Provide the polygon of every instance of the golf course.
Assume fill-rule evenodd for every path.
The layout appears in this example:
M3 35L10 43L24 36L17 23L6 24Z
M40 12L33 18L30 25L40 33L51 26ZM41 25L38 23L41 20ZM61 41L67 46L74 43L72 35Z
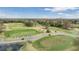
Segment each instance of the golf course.
M1 44L0 46L2 47L1 50L7 50L5 51L9 50L13 50L26 51L69 51L78 50L78 44L76 44L76 42L78 43L78 37L79 31L78 24L70 23L68 21L68 23L66 26L65 21L67 24L67 21L64 20L63 23L65 24L60 24L62 23L58 24L56 22L56 24L52 22L53 23L49 23L52 21L46 20L47 21L43 21L37 20L39 21L35 20L30 20L32 21L25 21L27 22L19 21L21 22L17 21L18 22L14 21L11 23L9 20L6 24L6 22L1 22L0 24L4 24L2 26L4 27L0 28L2 30L0 36L1 37L0 42L1 40L0 44ZM73 25L75 26L73 27L71 27L70 24ZM69 27L66 27L68 25L69 23ZM73 20L69 21L71 22Z

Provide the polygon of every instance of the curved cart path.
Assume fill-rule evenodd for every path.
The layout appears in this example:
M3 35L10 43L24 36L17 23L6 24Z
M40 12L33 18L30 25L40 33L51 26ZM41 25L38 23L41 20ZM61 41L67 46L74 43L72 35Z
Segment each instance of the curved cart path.
M24 37L23 36L24 40L20 40L23 38L16 38L16 40L12 41L0 41L0 44L4 44L11 43L23 42L28 41L33 41L38 40L49 35L49 33L41 33L42 34L38 34L33 36ZM65 35L73 37L79 37L76 35L69 34L67 33L59 32L57 33L50 33L52 35ZM13 39L15 38L10 38Z

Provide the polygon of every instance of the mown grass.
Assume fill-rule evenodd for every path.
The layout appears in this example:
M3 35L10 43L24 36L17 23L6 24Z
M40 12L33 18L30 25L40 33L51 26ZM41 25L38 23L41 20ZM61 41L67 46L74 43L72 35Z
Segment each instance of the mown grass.
M40 32L33 29L19 29L17 30L13 30L4 32L5 37L19 37L24 36L28 36L31 35L29 36L34 35L40 33Z
M68 36L61 35L57 35L55 36L51 36L45 37L41 39L34 42L33 41L33 46L38 49L41 50L55 51L56 49L56 51L59 50L63 50L67 48L69 48L73 45L73 41L75 38Z

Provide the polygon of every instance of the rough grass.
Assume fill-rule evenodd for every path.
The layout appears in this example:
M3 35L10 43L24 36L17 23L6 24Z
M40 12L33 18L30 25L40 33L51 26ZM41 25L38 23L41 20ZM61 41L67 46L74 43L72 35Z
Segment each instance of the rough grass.
M37 51L37 49L35 49L32 45L32 43L31 43L28 42L24 43L23 47L20 48L20 51Z
M55 27L50 27L49 26L50 30L55 31L63 32L71 34L77 34L78 32L79 31L75 31L73 28L69 30L61 28Z
M6 23L6 25L7 29L12 30L24 29L27 29L26 25L25 27L23 23ZM28 26L28 28L29 28L29 27Z
M64 35L60 36L62 35L58 35L56 36L51 36L45 37L41 39L34 42L33 41L33 46L38 49L41 50L46 50L50 51L57 50L63 50L67 48L69 48L73 45L73 41L75 38L68 36L62 36Z

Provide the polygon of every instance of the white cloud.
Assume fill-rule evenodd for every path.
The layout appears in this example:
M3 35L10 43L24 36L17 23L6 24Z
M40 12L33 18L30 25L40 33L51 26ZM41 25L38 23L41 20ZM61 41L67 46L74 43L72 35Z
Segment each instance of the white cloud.
M44 8L45 11L57 12L62 12L68 10L74 10L78 8L72 7L55 7L53 8Z
M47 11L51 12L53 14L53 11L56 14L55 16L58 18L79 18L79 11L77 10L77 11L74 11L74 13L70 12L70 13L66 13L66 11L68 11L68 10L75 10L79 8L76 8L76 7L54 7L54 8L45 8L44 10ZM78 12L77 12L78 11Z
M60 18L79 18L79 14L62 14L58 16L62 17Z
M77 12L74 11L73 15L72 13L65 13L62 11L70 10L74 10L78 8L76 8L72 7L74 8L70 7L65 8L67 7L55 7L53 8L44 8L45 11L49 11L53 14L49 16L47 15L34 15L36 16L32 15L26 15L28 14L24 15L14 14L9 14L4 12L0 12L0 18L31 18L29 17L34 18L34 17L37 18L79 18L79 11ZM51 12L53 12L57 13L55 14Z
M4 14L0 14L0 18L16 18L20 16L14 15Z
M56 14L60 15L64 15L64 13L60 12Z
M0 12L0 18L24 18L29 16L23 15L15 14L11 14L3 12Z
M77 8L71 7L57 7L52 9L54 10L52 11L59 11L57 12L62 11L71 10L75 10Z

